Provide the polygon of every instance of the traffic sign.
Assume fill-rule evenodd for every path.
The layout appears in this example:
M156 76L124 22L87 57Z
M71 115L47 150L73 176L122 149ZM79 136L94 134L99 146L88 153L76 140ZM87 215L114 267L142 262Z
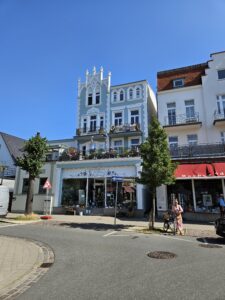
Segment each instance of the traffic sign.
M47 180L49 179L47 179L43 187L44 189L48 189L47 190L52 188L51 183Z
M112 181L117 182L123 182L123 177L117 176L113 176L112 179Z

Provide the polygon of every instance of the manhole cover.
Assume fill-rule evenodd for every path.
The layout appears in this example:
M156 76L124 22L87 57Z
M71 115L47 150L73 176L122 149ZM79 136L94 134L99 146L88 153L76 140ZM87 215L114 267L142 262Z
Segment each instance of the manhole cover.
M207 248L221 248L223 247L219 245L205 244L199 244L200 247Z
M174 253L162 251L154 251L156 252L151 252L147 254L149 257L159 259L171 259L176 257L177 255Z
M52 263L42 263L40 266L40 268L48 268L52 266L54 264Z

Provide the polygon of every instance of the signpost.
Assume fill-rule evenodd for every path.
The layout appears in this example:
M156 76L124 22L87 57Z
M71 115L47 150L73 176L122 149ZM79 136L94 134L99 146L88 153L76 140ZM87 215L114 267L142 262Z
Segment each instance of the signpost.
M49 189L53 188L52 187L51 184L48 179L47 179L43 187L45 190L46 188L46 199L44 203L44 214L46 215L50 214L48 215L51 215L52 203L52 198L51 196L49 201L49 194L48 196Z
M116 220L117 208L118 192L118 184L119 182L123 182L123 177L117 176L113 176L112 179L113 182L116 182L116 195L115 204L114 219L114 225L116 225Z

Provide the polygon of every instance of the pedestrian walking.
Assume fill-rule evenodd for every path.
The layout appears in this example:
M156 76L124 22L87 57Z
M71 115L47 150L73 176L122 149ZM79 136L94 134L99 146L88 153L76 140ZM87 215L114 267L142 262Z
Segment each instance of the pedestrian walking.
M223 194L220 194L218 201L218 204L220 208L220 217L223 218L224 218L225 209L225 205L224 196Z
M183 209L179 204L177 199L175 199L174 202L172 209L172 213L173 212L175 216L176 228L177 234L184 235L183 226L183 221L182 217Z

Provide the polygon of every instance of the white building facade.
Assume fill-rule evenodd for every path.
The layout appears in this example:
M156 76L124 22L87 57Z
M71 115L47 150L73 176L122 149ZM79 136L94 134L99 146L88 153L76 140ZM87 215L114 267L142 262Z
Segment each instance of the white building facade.
M215 219L218 213L217 200L218 194L222 193L225 194L224 180L225 176L225 67L225 52L211 54L211 60L205 63L181 68L158 72L157 76L158 86L158 91L157 95L158 103L158 117L161 124L167 132L172 159L179 164L175 173L176 179L176 184L171 186L163 186L158 189L158 210L162 212L170 208L174 198L177 197L184 208L186 217L192 219L204 220Z

